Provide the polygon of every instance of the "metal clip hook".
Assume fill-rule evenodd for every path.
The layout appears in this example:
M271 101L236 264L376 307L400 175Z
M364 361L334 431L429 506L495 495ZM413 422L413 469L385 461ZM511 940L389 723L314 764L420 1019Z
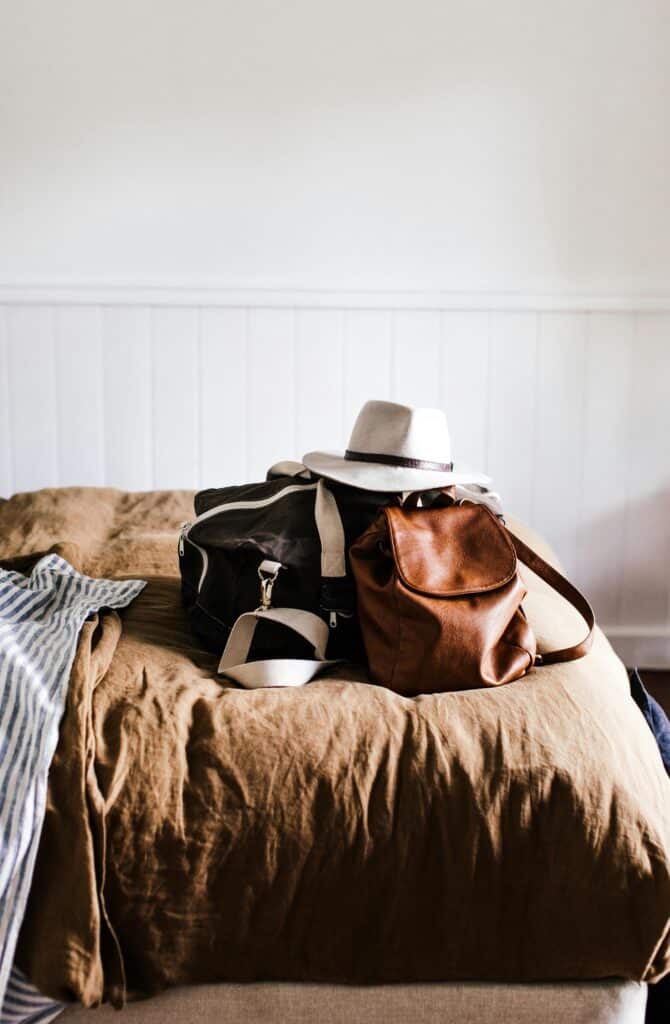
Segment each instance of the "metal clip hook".
M258 574L260 581L260 604L256 611L268 610L271 606L272 591L280 571L283 567L280 563L267 561L262 562L258 569Z

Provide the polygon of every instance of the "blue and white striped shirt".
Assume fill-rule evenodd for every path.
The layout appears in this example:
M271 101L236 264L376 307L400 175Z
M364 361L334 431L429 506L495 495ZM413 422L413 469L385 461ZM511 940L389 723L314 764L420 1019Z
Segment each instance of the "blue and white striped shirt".
M141 581L112 581L90 578L77 572L65 561L53 553L40 559L29 576L0 569L0 1008L0 1024L52 1020L62 1006L40 995L12 964L16 945L27 902L45 812L49 766L54 755L79 633L86 618L103 607L118 608L126 606L146 585Z

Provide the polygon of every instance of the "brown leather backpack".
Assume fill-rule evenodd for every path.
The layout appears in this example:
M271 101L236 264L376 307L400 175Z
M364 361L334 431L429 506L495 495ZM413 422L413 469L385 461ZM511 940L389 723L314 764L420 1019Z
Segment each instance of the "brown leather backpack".
M520 678L534 666L572 660L585 656L591 645L594 617L590 605L578 590L512 533L484 505L467 503L422 509L387 508L351 547L350 558L357 589L358 612L372 680L406 695L501 685ZM535 636L520 605L527 593L517 569L517 557L578 609L590 627L585 639L572 647L537 655Z

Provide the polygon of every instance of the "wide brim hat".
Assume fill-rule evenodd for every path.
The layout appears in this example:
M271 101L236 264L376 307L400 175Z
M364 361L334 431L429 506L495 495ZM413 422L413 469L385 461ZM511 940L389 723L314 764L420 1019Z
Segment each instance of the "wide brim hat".
M463 467L455 468L451 456L451 445L446 416L442 410L430 408L416 408L385 401L372 400L365 403L358 415L346 450L341 452L316 451L305 454L301 462L312 472L327 479L369 491L398 492L431 490L457 484L490 484L490 478L483 473Z

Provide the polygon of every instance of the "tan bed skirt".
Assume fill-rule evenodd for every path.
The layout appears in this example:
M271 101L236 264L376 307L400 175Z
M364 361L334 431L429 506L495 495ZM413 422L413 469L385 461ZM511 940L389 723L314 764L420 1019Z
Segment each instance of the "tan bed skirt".
M94 1011L72 1006L58 1020L65 1024L643 1024L647 996L646 985L627 981L532 984L459 983L375 986L370 987L279 983L232 984L210 985L170 990L152 999L127 1005L122 1014L106 1005Z

